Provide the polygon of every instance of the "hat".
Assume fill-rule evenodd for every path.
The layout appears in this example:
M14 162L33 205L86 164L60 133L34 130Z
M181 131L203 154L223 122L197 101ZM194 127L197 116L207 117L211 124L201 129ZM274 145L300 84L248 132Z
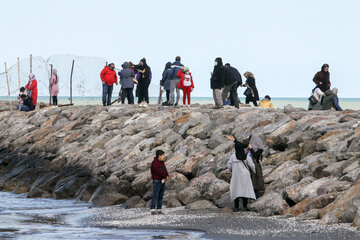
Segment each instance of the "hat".
M184 67L183 71L185 72L189 71L189 68L188 67Z

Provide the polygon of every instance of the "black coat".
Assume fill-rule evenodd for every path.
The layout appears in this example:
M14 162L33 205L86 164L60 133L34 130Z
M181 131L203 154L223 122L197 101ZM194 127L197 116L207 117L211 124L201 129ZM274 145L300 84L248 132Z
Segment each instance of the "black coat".
M224 66L216 66L214 69L212 76L210 81L211 89L222 89L224 86L226 75L226 70Z
M253 90L254 94L254 96L255 100L259 100L259 96L257 88L255 83L255 79L253 77L249 77L246 81L246 84Z
M231 66L230 66L226 68L228 69L227 70L231 72L233 76L238 83L238 85L239 87L242 83L242 79L241 75L237 69Z
M27 106L31 111L35 109L35 108L32 102L32 97L28 97L23 101L23 105Z

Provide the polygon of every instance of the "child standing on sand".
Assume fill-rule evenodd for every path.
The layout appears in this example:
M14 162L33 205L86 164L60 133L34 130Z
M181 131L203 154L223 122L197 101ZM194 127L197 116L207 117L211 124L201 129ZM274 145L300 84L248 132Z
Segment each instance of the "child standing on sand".
M192 77L188 67L184 67L183 71L181 68L178 72L176 76L180 77L180 81L178 85L178 88L183 90L183 105L190 107L190 94L191 92L194 88L193 78ZM188 105L186 105L186 97L188 101Z
M165 153L161 150L157 150L156 152L156 156L153 161L151 165L151 172L153 183L153 190L151 204L151 213L152 215L159 214L163 214L162 210L161 212L163 198L165 190L165 184L169 176L166 167L164 163L165 157Z

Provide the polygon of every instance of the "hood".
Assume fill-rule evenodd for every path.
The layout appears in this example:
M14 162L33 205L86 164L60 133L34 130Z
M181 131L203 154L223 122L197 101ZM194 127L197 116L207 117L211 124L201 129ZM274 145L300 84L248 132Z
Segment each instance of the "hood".
M124 62L122 65L123 70L124 69L129 68L129 63L128 62Z
M216 58L215 60L218 64L217 63L217 67L223 66L223 62L221 57Z
M333 94L337 95L338 93L338 89L337 88L333 88L332 90Z
M167 62L165 68L166 69L167 69L171 68L171 64L172 66L171 62Z
M144 66L147 66L146 59L144 58L140 60L143 62Z
M328 96L334 95L334 93L329 89L325 91L325 95Z

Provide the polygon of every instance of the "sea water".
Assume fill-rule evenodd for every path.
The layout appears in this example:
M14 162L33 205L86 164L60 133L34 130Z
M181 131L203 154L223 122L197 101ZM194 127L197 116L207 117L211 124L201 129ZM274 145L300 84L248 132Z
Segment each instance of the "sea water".
M307 109L309 102L306 98L277 98L271 98L275 108L282 108L290 103L294 107ZM73 97L72 102L76 105L102 105L102 98L99 96L95 96L93 97ZM360 110L360 98L340 98L339 100L340 106L344 109ZM214 104L213 98L209 97L191 97L191 103L193 104L197 103L200 104ZM58 97L58 104L70 104L70 101L69 97ZM38 98L38 102L42 102L48 105L49 101L49 97L39 96ZM158 97L149 97L150 104L156 104L158 101ZM8 97L4 96L0 96L0 101L8 101ZM117 95L113 95L112 101L117 100ZM241 102L245 103L245 98L240 98ZM182 104L182 97L179 103ZM166 101L165 97L163 97L163 101ZM114 105L121 104L116 102ZM11 98L14 100L17 98L13 97ZM138 100L135 98L135 102Z
M23 194L15 194L4 192L0 192L0 239L48 240L51 239L82 239L86 240L93 239L117 239L121 240L138 239L171 239L178 240L203 239L204 232L173 230L163 230L135 229L127 230L115 228L104 228L87 226L84 222L84 218L91 216L91 205L87 203L77 202L74 200L62 200L35 198L28 198Z

